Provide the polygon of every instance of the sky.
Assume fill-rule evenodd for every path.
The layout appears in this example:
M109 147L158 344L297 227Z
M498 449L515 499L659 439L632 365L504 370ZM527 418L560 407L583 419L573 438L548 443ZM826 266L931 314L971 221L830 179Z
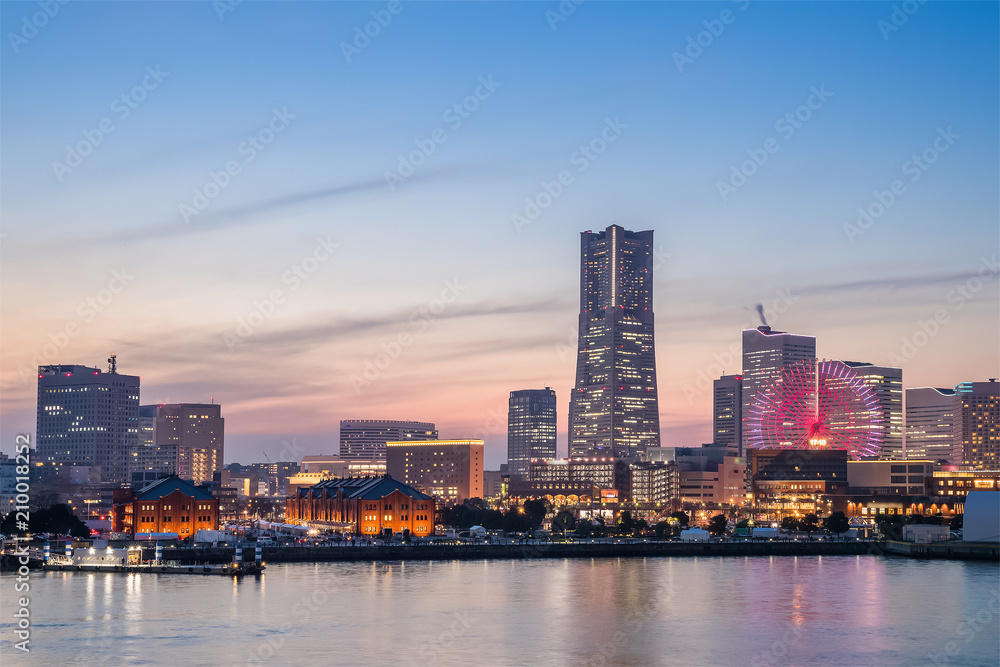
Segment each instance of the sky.
M117 353L119 371L141 376L141 403L219 401L226 419L226 461L298 460L304 454L334 453L341 419L410 419L436 422L442 437L484 437L489 469L505 460L507 399L511 390L552 386L559 401L559 450L565 452L569 391L574 376L580 232L614 225L655 232L654 301L662 445L691 446L711 441L711 379L740 370L740 330L758 325L758 302L774 329L816 335L819 357L902 366L904 387L941 386L1000 376L1000 269L998 262L998 4L991 2L584 2L221 2L69 3L45 17L38 3L0 2L0 225L0 451L11 452L16 434L35 432L35 366L50 363L100 365Z

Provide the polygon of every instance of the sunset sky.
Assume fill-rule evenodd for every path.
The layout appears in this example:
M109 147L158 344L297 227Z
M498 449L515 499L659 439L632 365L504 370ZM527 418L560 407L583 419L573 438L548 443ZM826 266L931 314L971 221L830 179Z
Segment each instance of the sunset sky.
M434 421L443 437L486 437L489 469L506 460L506 403L511 390L551 386L559 401L559 450L565 451L569 390L574 375L580 231L618 224L633 230L655 229L654 299L662 444L697 445L711 440L711 379L740 370L740 330L759 324L754 305L761 302L775 329L815 335L820 357L903 366L905 386L943 386L1000 376L1000 266L998 262L998 4L990 2L926 3L912 15L893 15L893 3L791 3L586 2L564 17L557 3L275 3L246 1L221 13L222 2L68 3L36 30L27 29L38 3L1 2L2 244L1 451L12 452L15 434L35 431L35 365L46 363L99 365L115 351L121 372L142 376L141 403L217 401L224 406L227 464L336 452L340 419L384 418Z

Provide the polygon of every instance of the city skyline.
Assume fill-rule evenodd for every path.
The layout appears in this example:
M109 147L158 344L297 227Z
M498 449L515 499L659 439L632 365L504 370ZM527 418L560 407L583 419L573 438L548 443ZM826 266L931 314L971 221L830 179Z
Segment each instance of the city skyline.
M546 5L458 6L409 5L348 63L342 50L375 7L243 3L219 18L210 5L69 7L0 64L7 90L1 119L19 132L6 134L3 213L2 452L35 424L35 367L40 364L87 364L118 352L123 373L143 375L142 403L207 402L212 395L227 408L226 461L333 452L339 419L404 418L434 421L445 438L486 437L487 467L494 469L505 453L506 397L518 387L547 386L568 399L573 380L579 231L612 225L654 230L654 304L662 444L694 445L711 441L713 380L740 371L739 335L758 324L757 302L774 328L818 337L817 356L903 367L905 387L953 385L1000 375L997 345L997 72L994 4L925 5L898 31L880 31L891 5L590 5L553 24ZM726 8L737 18L689 63L675 59ZM105 118L114 126L70 172L67 149L95 136ZM490 22L498 35L474 38L454 28L461 21ZM406 164L438 127L447 135L415 166ZM296 31L298 50L275 47L274 26ZM30 6L4 2L2 18L17 27ZM566 399L558 409L558 451L567 451ZM189 52L175 46L177 33L203 43ZM196 192L219 192L198 214ZM129 58L109 46L125 34ZM513 58L506 43L514 35L523 51ZM846 38L855 46L851 54L834 56ZM598 37L609 47L597 53L586 46ZM220 175L234 159L241 173ZM773 55L751 46L776 43ZM156 34L134 28L156 22Z

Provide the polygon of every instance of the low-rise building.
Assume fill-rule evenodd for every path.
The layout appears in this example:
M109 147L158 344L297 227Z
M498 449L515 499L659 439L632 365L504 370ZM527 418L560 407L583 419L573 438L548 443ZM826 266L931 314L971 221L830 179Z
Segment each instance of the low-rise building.
M396 534L406 530L417 536L432 535L434 531L436 506L434 498L387 475L375 478L346 478L325 480L307 488L300 488L285 501L285 522L340 529L348 528L353 534L373 536L383 534L386 530Z
M198 485L171 475L139 490L130 487L115 489L113 493L113 531L133 535L144 533L175 533L182 538L193 536L198 530L217 530L219 525L219 500L213 497L206 485Z
M386 443L386 471L389 476L437 498L447 504L461 503L468 498L483 498L484 441L479 439L455 440L391 441Z
M881 460L847 461L847 482L852 492L865 492L882 495L928 495L930 488L930 480L934 472L935 463L931 460L909 460L903 461Z
M1000 490L1000 470L976 469L964 466L956 469L946 469L933 472L929 482L931 495L958 499L963 498L971 491L983 491Z

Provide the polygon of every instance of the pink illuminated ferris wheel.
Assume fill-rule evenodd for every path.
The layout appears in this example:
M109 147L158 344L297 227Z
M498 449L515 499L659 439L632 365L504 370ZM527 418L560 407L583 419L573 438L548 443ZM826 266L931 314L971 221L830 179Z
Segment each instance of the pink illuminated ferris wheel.
M750 437L749 448L807 449L846 449L854 460L879 454L882 440L883 417L874 390L850 367L838 361L806 360L787 366L758 392L750 410L748 433Z

